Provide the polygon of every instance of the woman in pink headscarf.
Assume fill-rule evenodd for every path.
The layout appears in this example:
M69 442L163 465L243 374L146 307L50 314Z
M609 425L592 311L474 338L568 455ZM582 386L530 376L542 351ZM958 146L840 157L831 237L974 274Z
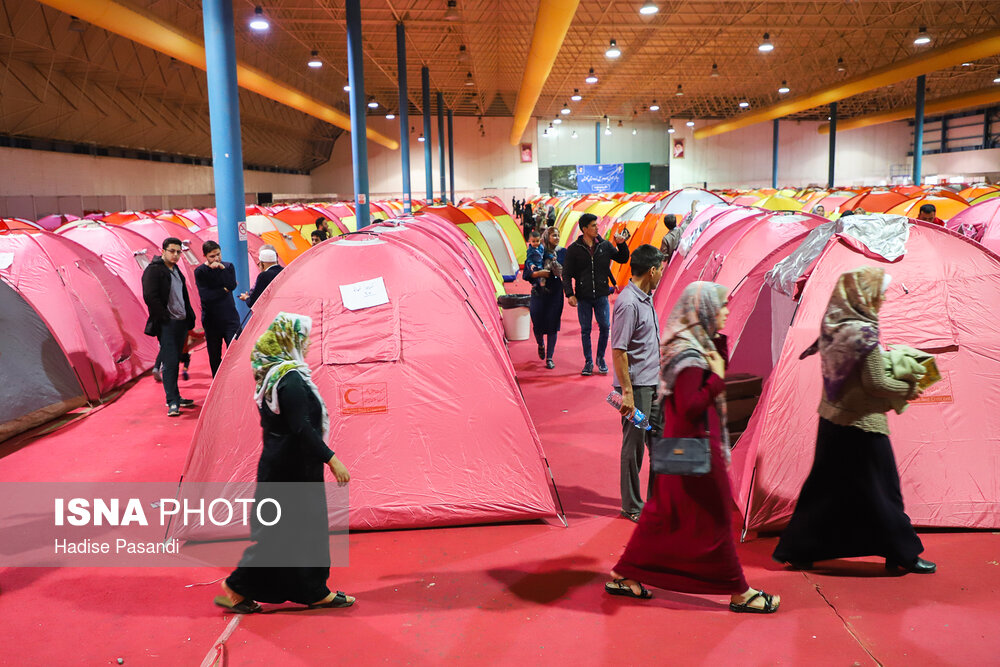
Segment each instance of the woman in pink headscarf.
M736 551L731 519L732 493L728 474L729 440L726 422L724 383L727 350L724 338L718 334L728 318L727 289L718 284L698 281L687 286L670 314L660 347L661 369L659 392L664 426L663 437L709 438L711 450L711 471L704 476L654 475L651 498L645 504L637 526L623 554L611 573L613 580L605 584L607 593L645 599L653 596L642 584L685 593L730 595L731 612L770 613L777 611L781 598L750 587L746 581Z

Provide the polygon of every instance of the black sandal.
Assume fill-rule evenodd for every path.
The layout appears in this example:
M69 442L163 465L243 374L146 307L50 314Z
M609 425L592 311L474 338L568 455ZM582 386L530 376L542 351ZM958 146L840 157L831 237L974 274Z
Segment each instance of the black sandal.
M253 600L245 598L238 603L233 603L229 597L224 595L214 597L214 604L227 610L233 613L242 614L258 613L263 610L262 606Z
M605 584L605 591L612 595L630 597L638 599L649 599L653 597L652 593L641 584L637 582L640 589L640 593L636 594L632 587L623 583L626 579L616 579Z
M308 605L308 607L312 609L327 608L342 608L352 606L357 600L349 600L347 595L341 591L337 591L335 596L331 601L327 602Z
M759 590L745 602L740 604L732 603L729 604L730 611L737 613L755 613L768 614L773 613L778 610L778 605L773 605L773 596L764 592L763 590ZM758 598L762 598L764 602L763 608L750 607L750 604Z

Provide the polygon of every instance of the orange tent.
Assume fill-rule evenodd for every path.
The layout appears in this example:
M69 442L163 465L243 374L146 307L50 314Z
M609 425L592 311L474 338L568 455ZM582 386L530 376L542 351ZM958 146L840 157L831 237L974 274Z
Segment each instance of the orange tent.
M936 208L936 216L942 220L946 221L961 211L969 208L969 204L949 197L934 195L922 194L913 197L889 209L886 213L902 215L912 218L916 218L920 207L924 204L933 204Z
M247 230L260 236L264 242L275 247L277 254L286 266L297 257L310 248L310 244L295 228L274 216L266 215L247 215Z
M985 194L995 192L1000 193L1000 187L987 184L978 184L969 187L959 192L959 194L969 202Z
M5 233L11 231L23 230L33 232L42 230L39 226L29 221L17 218L0 218L0 233Z
M120 225L137 220L146 218L150 216L132 211L123 211L119 212L111 213L99 219L107 223Z
M899 193L888 190L873 190L855 196L849 199L836 208L838 213L848 210L855 210L860 208L867 212L873 212L884 213L897 204L906 201L907 197Z

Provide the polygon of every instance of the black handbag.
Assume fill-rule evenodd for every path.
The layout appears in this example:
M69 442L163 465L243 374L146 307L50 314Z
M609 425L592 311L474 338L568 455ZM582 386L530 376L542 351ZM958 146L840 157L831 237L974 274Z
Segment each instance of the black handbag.
M688 438L662 437L653 439L651 450L651 468L654 473L695 476L703 476L711 471L711 453L710 442L708 438Z

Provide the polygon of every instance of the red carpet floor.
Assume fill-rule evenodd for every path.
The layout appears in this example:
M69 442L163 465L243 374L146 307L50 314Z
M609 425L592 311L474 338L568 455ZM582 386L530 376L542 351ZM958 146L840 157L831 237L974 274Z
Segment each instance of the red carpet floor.
M223 569L8 568L0 571L0 665L113 665L121 657L126 665L200 665L228 629L223 661L231 665L394 664L627 665L632 664L985 665L1000 663L1000 538L996 532L923 533L927 557L940 563L938 575L884 576L880 561L844 562L807 574L782 570L769 560L774 538L743 543L738 549L751 584L782 594L782 609L773 616L733 615L723 597L688 596L656 590L654 600L643 602L607 596L602 587L634 525L618 517L619 426L615 414L602 400L611 385L607 378L578 376L582 361L575 311L567 308L553 372L540 367L533 341L510 343L523 391L541 437L567 513L568 529L557 522L352 534L349 567L335 570L331 586L358 596L358 604L347 610L298 611L290 607L234 620L210 604L218 585L197 586L226 575ZM190 410L180 419L165 418L162 388L146 375L114 402L46 436L0 445L1 481L81 480L176 481L179 475L198 413ZM191 381L181 384L184 394L201 402L210 386L204 350L195 354Z

